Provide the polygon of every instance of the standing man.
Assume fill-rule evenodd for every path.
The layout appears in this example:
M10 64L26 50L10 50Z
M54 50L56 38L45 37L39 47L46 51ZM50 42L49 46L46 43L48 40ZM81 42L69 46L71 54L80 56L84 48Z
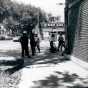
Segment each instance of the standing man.
M50 37L50 51L53 52L51 53L56 52L55 41L55 34L53 32Z
M65 43L64 39L62 35L62 33L60 33L60 35L58 39L58 52L61 48L61 53L62 51L63 46L65 49Z
M28 42L28 38L27 33L28 32L24 31L20 39L21 47L22 51L21 54L23 58L25 55L30 58L29 53Z
M35 54L35 47L36 45L35 41L34 34L31 30L30 37L30 44L32 52L33 57Z

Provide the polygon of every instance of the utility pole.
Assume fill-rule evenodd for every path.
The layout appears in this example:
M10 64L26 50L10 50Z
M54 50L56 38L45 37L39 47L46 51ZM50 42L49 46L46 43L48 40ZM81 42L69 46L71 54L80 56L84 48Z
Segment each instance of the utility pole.
M42 40L44 39L43 36L43 32L41 26L40 14L40 11L38 9L38 26L39 30L38 31L40 36Z

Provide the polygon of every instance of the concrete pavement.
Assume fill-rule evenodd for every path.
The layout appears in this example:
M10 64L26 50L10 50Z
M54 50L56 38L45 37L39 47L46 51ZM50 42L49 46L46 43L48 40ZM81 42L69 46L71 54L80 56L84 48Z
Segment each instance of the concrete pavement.
M58 52L56 53L49 53L47 49L49 45L49 42L42 41L41 44L42 50L41 48L41 53L36 53L38 54L30 59L31 58L24 58L24 66L19 68L20 69L15 68L17 69L13 69L11 67L8 68L11 68L9 71L15 70L14 71L12 74L5 73L5 71L3 75L1 74L3 73L1 70L0 73L0 78L4 79L2 80L4 81L0 81L0 88L2 88L4 87L2 86L6 86L3 88L14 88L16 87L21 88L88 88L88 70L83 67L85 65L81 63L80 65L76 63L72 60L65 60L63 56L60 56ZM5 67L6 66L2 67L5 68ZM15 56L14 58L16 58Z
M28 66L22 69L22 75L21 80L19 86L19 88L87 88L88 86L88 71L82 68L76 64L71 61L66 61L68 62L64 62L54 65L56 64L50 64L52 65L47 64L37 65L33 65L30 67Z

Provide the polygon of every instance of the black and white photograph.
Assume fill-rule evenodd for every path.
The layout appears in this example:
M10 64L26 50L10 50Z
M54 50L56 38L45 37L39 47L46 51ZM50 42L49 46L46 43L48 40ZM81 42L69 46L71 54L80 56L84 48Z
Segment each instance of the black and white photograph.
M88 88L88 0L0 0L0 88Z

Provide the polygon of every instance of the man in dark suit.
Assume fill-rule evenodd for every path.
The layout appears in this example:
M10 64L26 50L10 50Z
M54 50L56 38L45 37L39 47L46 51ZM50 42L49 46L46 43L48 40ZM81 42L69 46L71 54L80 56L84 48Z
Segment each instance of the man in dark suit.
M24 57L26 55L28 57L30 57L29 54L28 42L28 38L27 33L28 32L24 31L20 39L20 40L22 51L21 55L22 53L22 57Z

